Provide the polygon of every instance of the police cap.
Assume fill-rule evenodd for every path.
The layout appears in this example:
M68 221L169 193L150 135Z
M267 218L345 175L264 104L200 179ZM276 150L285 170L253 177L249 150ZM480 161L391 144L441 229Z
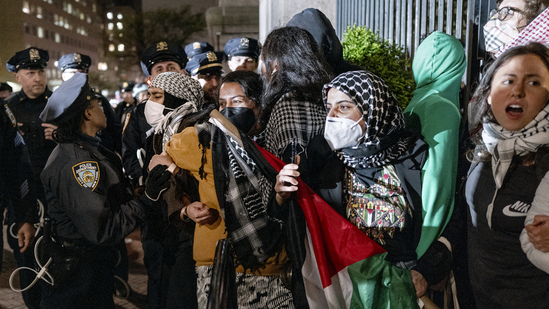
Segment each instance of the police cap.
M47 67L47 62L49 59L49 55L47 51L34 47L30 47L30 48L17 52L12 58L8 60L6 66L9 72L17 72L21 69L43 69Z
M11 92L13 92L13 88L7 83L2 83L4 82L0 83L0 91L4 91L9 90Z
M175 43L171 42L162 41L155 44L145 49L143 53L141 61L147 69L149 76L151 73L152 67L156 64L162 62L168 61L172 61L178 63L182 69L184 68L187 62L187 56L184 49L179 45Z
M243 37L241 38L235 38L230 40L225 44L224 51L230 60L234 56L243 56L250 57L257 61L259 57L260 51L259 45L257 40L252 38Z
M71 78L60 85L48 99L46 106L40 115L40 119L44 122L49 122L58 123L69 119L77 115L83 105L92 100L99 98L99 95L95 93L89 84L87 74L78 72Z
M89 56L78 53L72 53L70 54L66 54L61 57L58 61L57 67L60 71L64 71L67 69L75 69L80 70L85 73L87 73L92 62Z
M122 83L121 84L120 86L121 92L132 92L135 85L135 82L131 81L127 81Z
M214 50L213 46L206 42L194 42L185 46L185 51L189 60L195 56L195 55L209 52L213 52Z
M185 70L192 76L199 74L205 74L209 73L214 74L222 74L223 72L222 67L223 53L210 51L210 52L195 55L187 64Z

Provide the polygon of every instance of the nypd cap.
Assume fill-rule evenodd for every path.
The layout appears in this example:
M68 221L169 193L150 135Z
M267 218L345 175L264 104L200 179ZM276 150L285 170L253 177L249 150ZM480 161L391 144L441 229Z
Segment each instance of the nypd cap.
M43 69L47 67L47 62L49 59L49 55L47 51L34 47L30 47L30 48L17 52L12 58L8 60L6 66L9 72L17 72L21 69Z
M143 53L141 61L147 69L149 76L151 73L152 67L156 64L161 62L170 61L175 62L179 64L181 68L184 68L187 62L187 56L184 49L179 45L175 43L171 42L162 41L155 44L145 49Z
M64 54L58 61L57 67L60 71L64 71L67 69L76 69L81 71L87 73L92 62L89 56L78 53L73 53L69 54Z
M192 76L199 74L208 74L206 73L217 74L215 73L222 74L223 72L222 67L223 53L210 51L210 52L195 55L187 64L185 70Z
M224 51L230 60L234 56L245 56L250 57L257 61L259 57L260 51L259 45L257 40L252 38L243 37L241 38L235 38L230 40L225 44Z
M121 83L120 88L122 93L123 92L133 92L133 89L135 85L135 82L131 81L128 81Z
M214 47L213 46L206 42L194 42L185 46L185 51L189 60L195 56L195 55L214 51Z
M40 119L44 122L49 122L58 123L69 119L77 115L80 110L81 106L92 100L99 98L99 95L95 93L89 84L87 74L78 72L71 78L60 85L53 93L48 100L46 106L40 115Z

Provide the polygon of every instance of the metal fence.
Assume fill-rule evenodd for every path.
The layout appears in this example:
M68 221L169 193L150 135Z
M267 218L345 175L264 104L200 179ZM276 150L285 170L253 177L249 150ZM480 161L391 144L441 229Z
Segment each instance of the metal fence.
M487 57L483 51L484 47L482 31L482 27L489 18L489 10L496 7L496 0L337 0L336 23L336 31L341 40L347 27L352 25L365 26L377 32L379 36L403 47L409 57L413 58L415 51L423 38L433 31L438 30L454 36L464 45L468 63L466 72L463 79L465 86L462 98L463 102L468 102L472 91L478 83L482 65Z

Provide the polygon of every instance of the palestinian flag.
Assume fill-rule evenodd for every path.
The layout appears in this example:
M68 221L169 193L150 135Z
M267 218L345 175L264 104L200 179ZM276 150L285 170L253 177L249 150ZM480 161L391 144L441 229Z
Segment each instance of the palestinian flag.
M417 299L409 271L395 266L385 260L386 251L338 213L300 180L296 197L305 215L307 227L307 237L305 244L307 252L305 262L302 268L302 273L308 301L310 308L412 308L418 308ZM286 164L264 149L258 147L269 163L278 171Z

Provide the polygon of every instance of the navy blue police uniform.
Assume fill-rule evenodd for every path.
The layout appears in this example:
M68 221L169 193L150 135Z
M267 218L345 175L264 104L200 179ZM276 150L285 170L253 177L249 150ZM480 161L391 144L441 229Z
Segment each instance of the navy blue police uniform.
M148 213L154 212L151 200L145 195L138 199L132 199L129 188L123 180L122 165L117 155L100 145L100 139L79 132L70 142L62 141L52 153L41 175L48 201L50 205L48 212L52 222L52 232L57 243L73 249L77 265L63 281L58 282L45 293L41 304L42 308L114 308L113 296L114 286L114 267L117 260L116 246L144 220ZM98 98L90 88L85 73L76 73L72 78L62 84L51 97L41 115L42 121L51 121L56 124L79 115L71 114L75 106ZM163 184L169 184L169 177L164 170L160 177L153 178ZM156 190L151 196L157 196L162 191ZM156 189L158 183L150 186Z
M45 208L47 208L42 185L40 181L40 174L44 167L50 154L57 145L54 141L46 139L44 133L43 121L38 117L46 105L47 99L51 96L52 92L46 86L45 91L37 97L33 99L29 98L26 93L22 90L13 94L6 101L9 108L15 116L17 123L22 123L22 126L18 127L23 136L29 155L32 168L32 176L30 179L31 186L35 188L37 198L41 201ZM22 69L46 69L49 58L48 51L33 47L17 52L16 54L7 61L6 65L8 72L17 72ZM8 241L14 252L19 268L24 266L31 267L35 264L32 250L28 250L21 254L18 249L18 243L16 238L8 236ZM41 294L39 285L35 285L29 290L22 292L23 298L28 308L38 308L40 302ZM22 272L20 275L21 286L28 286L34 278L30 276L30 272ZM14 217L11 210L9 216L12 222Z

